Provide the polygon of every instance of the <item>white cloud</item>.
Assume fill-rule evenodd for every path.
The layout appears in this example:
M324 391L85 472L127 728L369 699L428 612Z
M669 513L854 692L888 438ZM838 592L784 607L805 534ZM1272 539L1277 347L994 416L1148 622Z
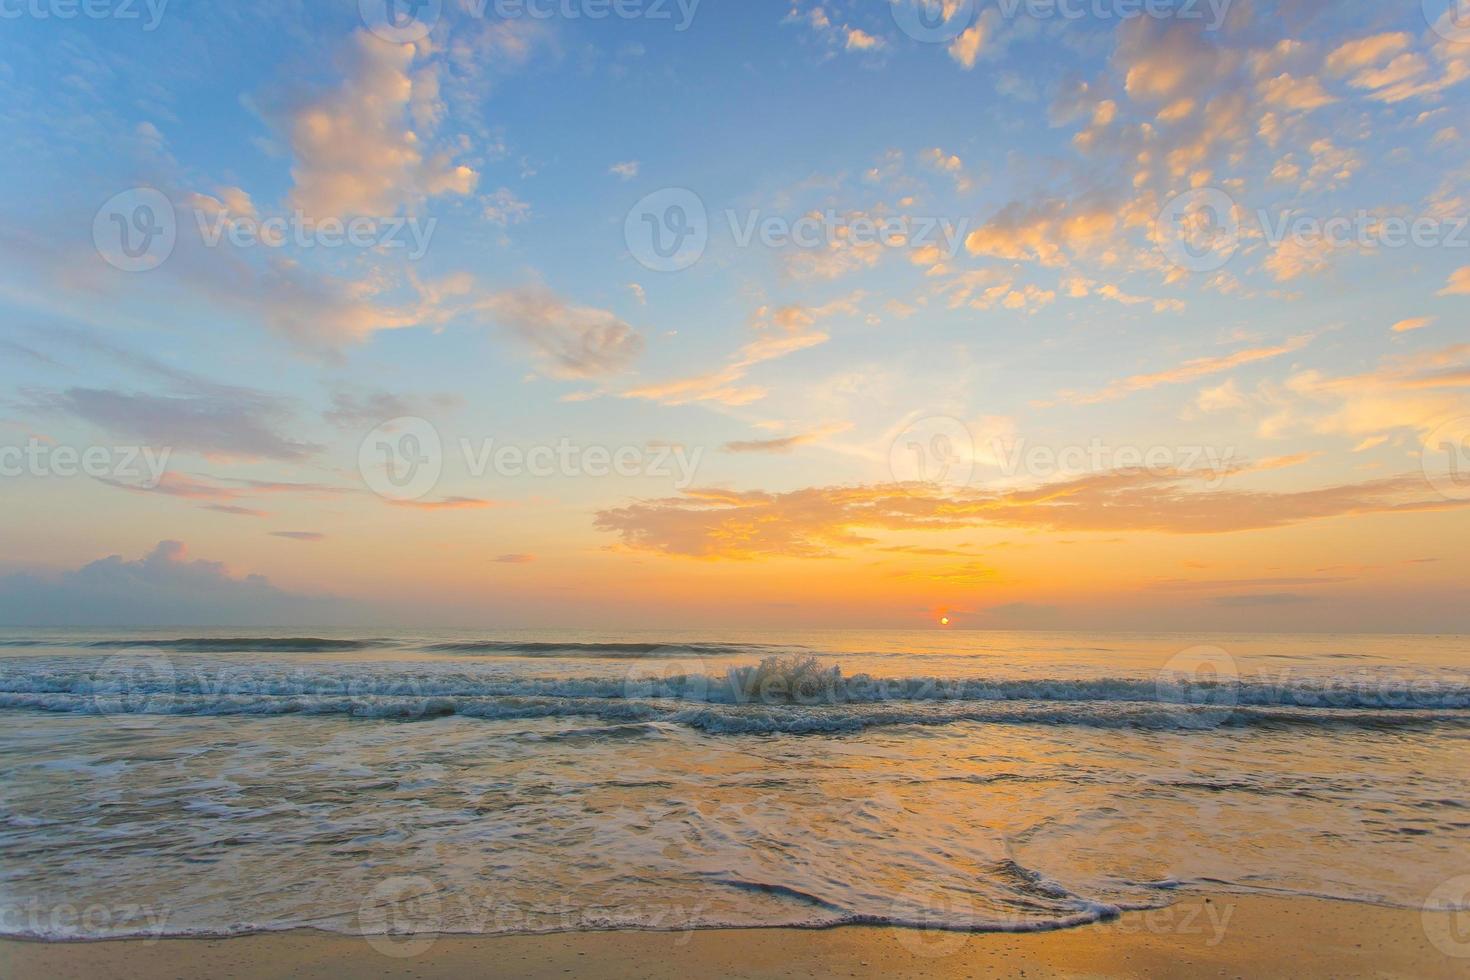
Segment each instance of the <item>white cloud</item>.
M479 175L469 167L456 163L452 152L427 150L428 127L436 120L437 79L433 74L412 72L415 46L389 44L360 29L351 38L345 60L345 76L340 86L298 107L289 118L289 139L294 158L291 204L311 216L393 215L435 195L472 193Z

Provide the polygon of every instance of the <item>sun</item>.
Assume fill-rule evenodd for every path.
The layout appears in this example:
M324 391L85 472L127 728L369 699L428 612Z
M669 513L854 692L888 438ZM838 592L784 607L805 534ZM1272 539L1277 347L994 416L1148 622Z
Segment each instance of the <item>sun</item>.
M950 619L947 615L940 618L940 625L944 626L948 626L950 623Z

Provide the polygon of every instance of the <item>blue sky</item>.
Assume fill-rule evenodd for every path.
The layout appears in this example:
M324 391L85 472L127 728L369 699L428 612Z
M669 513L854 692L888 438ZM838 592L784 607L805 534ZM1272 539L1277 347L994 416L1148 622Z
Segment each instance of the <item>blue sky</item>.
M1465 529L1459 487L1440 478L1465 444L1465 298L1470 292L1465 103L1470 37L1441 5L1242 0L1122 19L1127 2L1089 3L1075 19L999 2L942 4L936 43L905 34L915 0L754 5L704 0L683 16L589 19L584 1L546 18L486 16L454 0L408 45L377 36L358 3L169 4L97 6L117 16L60 20L57 3L27 2L0 34L0 108L5 122L0 337L0 445L169 449L167 475L155 486L131 473L68 477L44 462L1 480L6 568L64 587L62 576L104 556L196 555L289 592L369 603L399 619L541 621L555 615L595 624L610 615L905 626L953 609L970 625L1248 625L1263 628L1450 628L1460 622L1464 560L1439 545ZM365 440L401 438L405 418L426 420L440 441L440 477L421 497L385 501L360 463ZM695 194L710 229L697 262L676 272L648 268L636 234L643 203L677 187ZM469 472L462 446L628 447L646 454L634 474ZM117 269L112 214L134 219L143 187L177 241L145 271ZM1226 229L1186 268L1161 217L1224 199ZM883 489L915 479L905 453L954 453L921 518ZM737 240L733 228L830 214L815 248ZM1066 450L1103 445L1082 467L1008 466L997 445ZM254 228L272 218L305 237L281 247L207 241L208 228ZM423 242L423 248L336 246L319 224L356 220L380 243ZM1163 452L1153 471L1120 483L1117 449ZM698 461L687 482L652 459L671 444ZM1428 241L1397 247L1389 220L1424 221ZM854 244L868 219L899 229L888 244ZM1139 563L1112 575L1120 545ZM1036 499L1077 501L1063 517ZM1352 241L1323 236L1336 219Z

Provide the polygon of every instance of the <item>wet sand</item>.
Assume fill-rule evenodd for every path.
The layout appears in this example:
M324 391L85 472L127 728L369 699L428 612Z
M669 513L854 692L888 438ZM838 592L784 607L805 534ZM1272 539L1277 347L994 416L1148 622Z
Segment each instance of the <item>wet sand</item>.
M0 977L96 980L117 977L311 978L362 977L462 978L468 976L557 977L822 977L1117 976L1470 977L1470 913L1430 913L1322 900L1185 894L1174 906L1075 929L1025 934L965 934L854 926L822 930L740 929L678 933L622 932L486 937L428 936L373 939L307 930L219 939L179 939L72 942L0 941Z

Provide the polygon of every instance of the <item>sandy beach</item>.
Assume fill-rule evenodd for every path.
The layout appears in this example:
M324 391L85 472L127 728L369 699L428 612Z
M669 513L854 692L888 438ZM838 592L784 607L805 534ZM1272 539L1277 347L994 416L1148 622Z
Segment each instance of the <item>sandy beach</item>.
M1470 973L1470 942L1466 942L1465 914L1429 913L1329 901L1217 895L1188 895L1172 906L1077 929L1025 934L958 934L854 926L820 930L711 930L688 933L624 932L488 937L416 937L417 956L389 956L362 938L305 930L222 939L178 939L52 943L0 941L0 975L10 979L214 976L224 978L338 977L591 976L687 977L691 976L790 977L1136 976L1463 977Z

